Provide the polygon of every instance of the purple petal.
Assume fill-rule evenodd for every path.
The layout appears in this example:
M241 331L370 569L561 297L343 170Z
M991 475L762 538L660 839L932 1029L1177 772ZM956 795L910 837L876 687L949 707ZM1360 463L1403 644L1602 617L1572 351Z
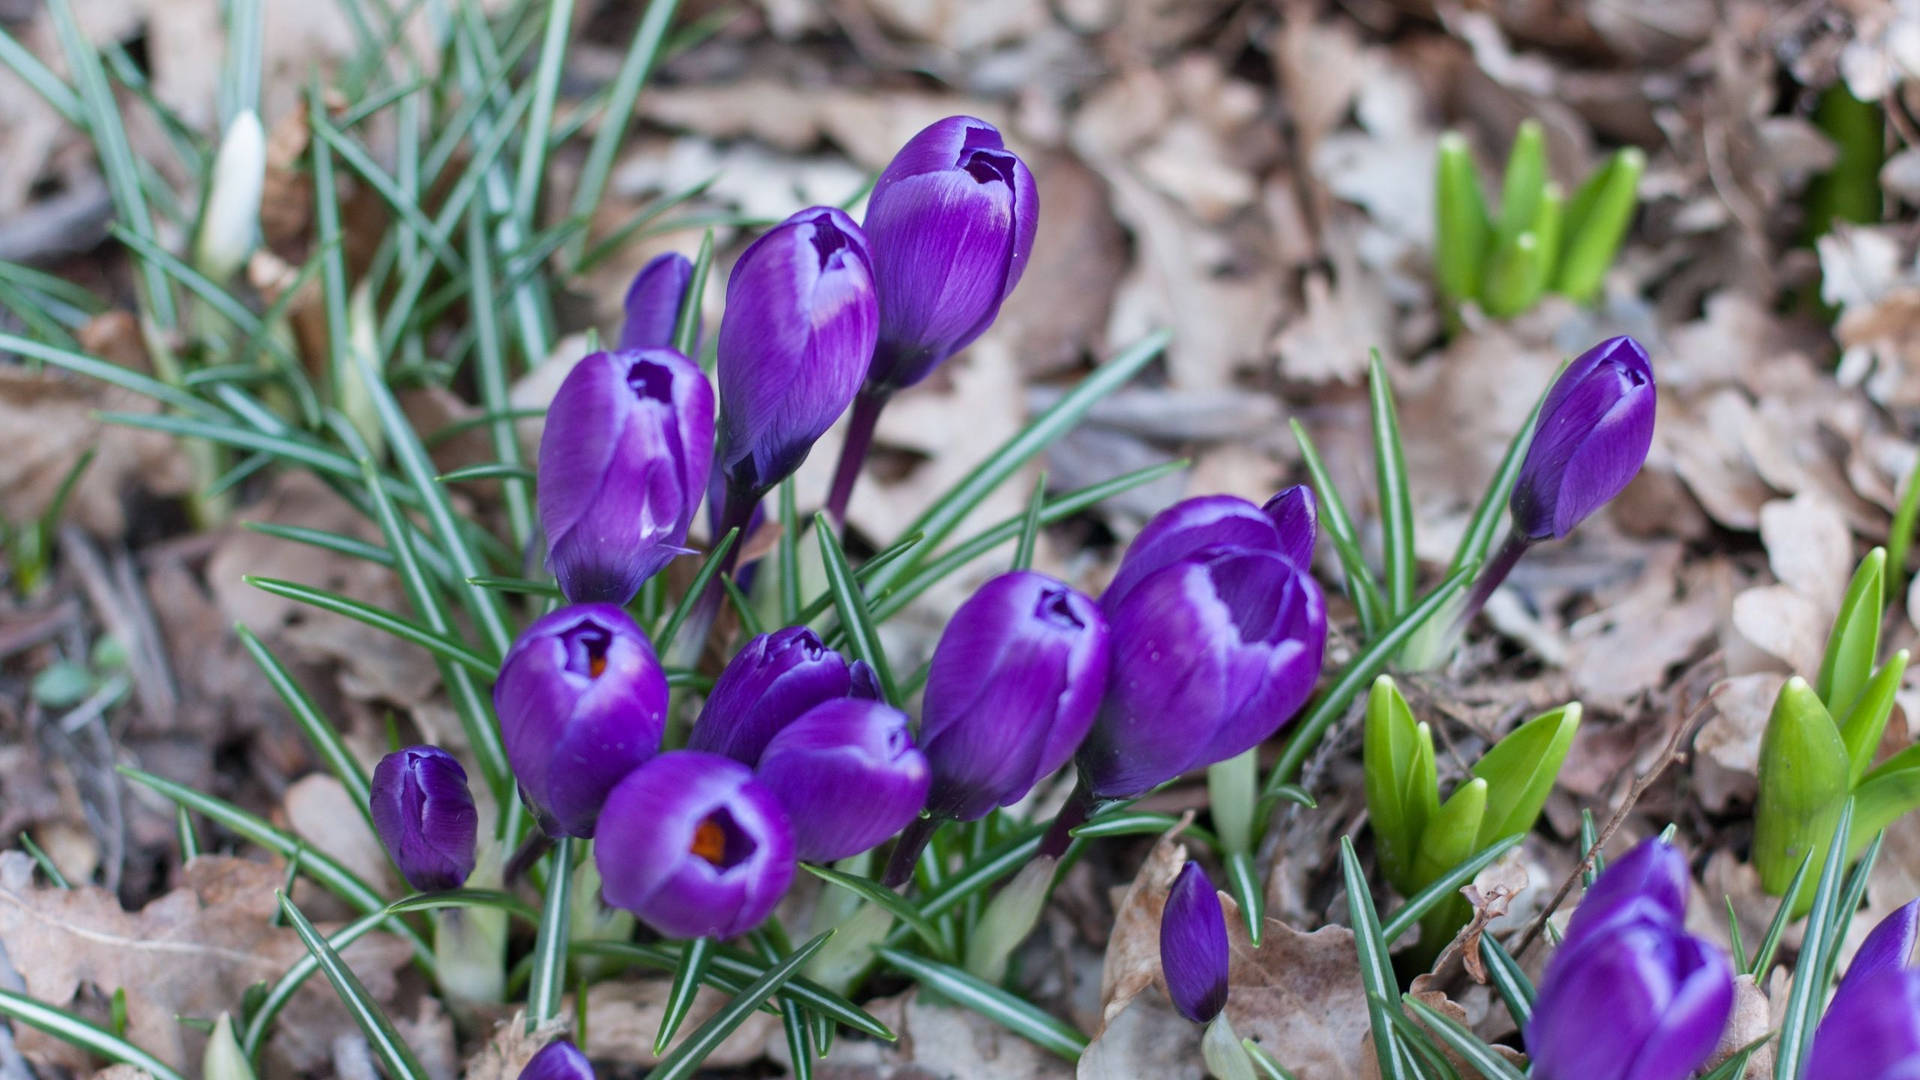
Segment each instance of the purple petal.
M1549 961L1527 1032L1527 1047L1540 1080L1683 1080L1709 1056L1719 1039L1732 1008L1731 968L1716 949L1661 920L1614 921L1579 938L1569 938Z
M1673 942L1672 963L1679 976L1679 984L1627 1074L1627 1080L1684 1080L1714 1052L1731 1014L1734 994L1732 966L1721 952L1698 938L1682 935Z
M878 700L871 669L828 648L807 627L790 627L755 637L730 660L713 687L689 735L688 748L723 755L751 766L757 765L766 746L780 730L816 706L834 699L855 696Z
M1186 499L1155 515L1129 545L1118 572L1102 596L1102 605L1109 614L1115 611L1135 586L1156 571L1212 547L1240 547L1284 552L1287 547L1273 517L1248 501L1233 496L1215 495Z
M678 252L668 252L651 259L635 277L625 297L625 319L619 339L619 349L626 350L671 347L680 309L693 273L692 262ZM697 310L695 339L699 338ZM698 355L697 345L692 351Z
M1262 507L1262 511L1272 520L1281 538L1281 552L1303 570L1310 569L1317 535L1317 501L1312 489L1304 484L1288 488L1275 495Z
M1648 838L1618 860L1608 865L1581 899L1569 923L1564 940L1571 941L1611 923L1625 913L1634 917L1650 917L1678 926L1683 922L1690 877L1685 858L1678 850L1656 838Z
M767 746L756 775L785 805L793 831L797 858L812 862L831 862L871 849L912 822L925 804L931 776L926 759L913 743L906 714L879 702L845 698L820 704L780 731Z
M983 120L965 115L955 115L936 121L909 139L898 152L876 181L873 194L878 195L902 180L923 174L957 168L971 150L1004 150L1004 143L997 128Z
M1912 965L1917 933L1920 929L1920 898L1901 906L1878 923L1861 944L1837 990L1835 1000L1847 992L1850 985L1869 976L1876 971L1904 969Z
M418 891L453 889L463 884L474 868L478 816L463 767L450 754L435 746L413 746L389 753L377 765L370 780L370 809L377 834L408 884Z
M1516 530L1534 540L1563 536L1600 506L1620 493L1638 472L1651 445L1656 399L1652 369L1644 350L1630 338L1620 337L1603 342L1573 362L1548 392L1509 503Z
M1815 1033L1804 1074L1805 1080L1913 1080L1920 1075L1920 973L1907 969L1881 967L1852 982L1845 995L1837 995Z
M1181 870L1169 892L1160 923L1159 944L1161 966L1171 1000L1182 1015L1196 1023L1209 1023L1222 1009L1227 1001L1230 954L1222 906L1215 888L1198 863L1189 861Z
M737 761L695 751L675 751L656 757L621 780L606 800L594 848L606 902L632 912L661 934L677 938L737 936L764 921L783 897L795 871L793 835L779 800Z
M530 1059L519 1075L519 1080L595 1080L592 1066L584 1054L571 1042L563 1039L549 1043Z

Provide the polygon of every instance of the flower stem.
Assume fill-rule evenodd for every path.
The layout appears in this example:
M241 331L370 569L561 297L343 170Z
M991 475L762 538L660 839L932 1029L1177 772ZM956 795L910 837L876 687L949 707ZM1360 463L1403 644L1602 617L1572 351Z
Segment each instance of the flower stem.
M1041 857L1058 858L1064 854L1072 841L1071 831L1086 822L1095 806L1095 798L1083 779L1078 781L1068 799L1044 836L1037 854Z
M863 387L853 403L847 432L826 506L827 513L836 526L843 525L852 492L870 449L879 416L890 398L892 391Z
M921 854L944 819L929 816L915 819L901 834L890 857L882 883L885 887L897 889L911 879Z
M723 557L717 573L708 581L694 608L671 644L670 665L691 668L697 665L726 596L721 578L734 572L741 551L748 539L745 532L763 493L740 489L728 484L713 542L717 543L736 527L741 533Z
M1497 552L1483 567L1454 623L1453 632L1456 636L1482 609L1494 591L1499 587L1531 545L1532 541L1516 531L1510 531Z

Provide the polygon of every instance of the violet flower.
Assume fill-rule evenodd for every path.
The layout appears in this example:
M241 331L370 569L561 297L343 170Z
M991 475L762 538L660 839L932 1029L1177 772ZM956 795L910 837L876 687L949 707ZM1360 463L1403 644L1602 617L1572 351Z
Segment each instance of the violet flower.
M713 434L714 403L711 389L699 368L668 348L590 354L567 375L549 409L538 455L538 511L548 542L548 563L569 601L626 604L646 579L683 551L689 526L705 492Z
M519 1075L519 1080L595 1080L595 1075L587 1056L573 1043L564 1038L549 1043L530 1058Z
M798 859L811 862L831 862L869 850L913 822L925 803L930 779L927 759L914 744L905 713L878 701L842 697L818 705L781 729L767 745L755 774L758 780L776 795L787 810Z
M1196 1023L1207 1024L1222 1011L1228 998L1230 953L1223 909L1213 884L1198 863L1190 861L1183 866L1170 889L1161 918L1159 934L1159 956L1168 994L1179 1014Z
M370 812L377 835L410 887L421 892L456 888L463 884L474 869L478 815L463 768L453 756L439 747L424 745L404 748L385 755L373 771L370 784Z
M869 666L826 647L811 629L796 625L757 636L733 656L714 684L690 733L686 748L728 756L749 766L757 766L766 747L779 731L814 707L828 701L848 697L876 701L881 697L876 677Z
M619 349L623 351L673 347L675 327L694 271L692 262L676 251L655 256L635 276L624 299L625 318L619 339ZM696 297L694 346L691 351L698 355L699 319Z
M756 780L744 764L717 755L685 750L662 754L629 773L607 796L594 849L606 903L630 911L665 937L734 937L764 922L783 897L796 871L794 839L786 812L773 792Z
M629 772L658 753L665 723L669 689L649 641L625 611L609 603L564 607L533 623L516 639L503 661L492 693L507 755L525 800L549 834L591 837L606 793Z
M1731 965L1715 947L1683 930L1683 911L1673 903L1674 885L1669 855L1646 850L1665 846L1654 838L1603 873L1577 909L1567 937L1548 963L1525 1035L1534 1075L1542 1080L1684 1080L1712 1053L1732 1011L1733 987Z
M1101 598L1102 607L1111 615L1134 587L1152 573L1196 553L1216 548L1250 548L1281 553L1303 570L1309 567L1317 530L1317 505L1311 489L1301 484L1276 493L1262 508L1233 495L1198 496L1178 502L1155 515L1130 543L1120 566Z
M1581 521L1621 492L1639 471L1651 446L1657 392L1648 353L1631 337L1620 336L1603 341L1573 361L1558 378L1543 400L1534 432L1508 503L1515 532L1530 541L1563 538Z
M1815 1033L1804 1074L1807 1080L1920 1080L1920 972L1913 967L1916 925L1920 920L1919 899L1902 906L1876 926L1861 945Z

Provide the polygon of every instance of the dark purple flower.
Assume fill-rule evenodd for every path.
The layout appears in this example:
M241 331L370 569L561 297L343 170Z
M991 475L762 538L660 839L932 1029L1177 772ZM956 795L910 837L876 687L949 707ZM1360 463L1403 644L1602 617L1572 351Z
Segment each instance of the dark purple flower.
M1303 571L1310 566L1317 525L1316 503L1310 489L1301 484L1278 493L1263 508L1232 495L1212 495L1184 499L1155 515L1129 545L1121 566L1101 598L1102 607L1110 616L1137 584L1158 570L1186 558L1211 549L1242 548L1282 553Z
M668 703L668 687L650 643L624 610L611 604L567 606L536 621L515 641L503 661L492 693L507 755L523 796L548 833L590 837L607 792L628 773L659 753Z
M1005 146L998 130L985 121L958 115L934 123L907 142L875 183L866 215L880 297L880 334L870 382L884 392L912 385L987 330L1024 271L1037 229L1039 204L1036 187L1027 166Z
M452 889L462 885L474 868L478 816L464 769L452 755L433 745L407 747L382 757L371 776L370 811L377 834L407 883L419 892Z
M675 251L655 256L635 277L625 297L625 318L619 340L619 349L625 351L672 347L675 327L694 269L690 260ZM699 337L699 319L696 305L695 340Z
M716 681L690 733L687 748L728 756L749 766L757 765L770 740L793 720L826 701L848 697L877 701L881 694L873 670L862 661L850 660L824 645L812 630L796 625L758 636L735 654Z
M1916 939L1920 932L1920 900L1914 900L1895 910L1874 927L1857 951L1847 972L1837 989L1835 1001L1848 990L1849 985L1877 971L1905 969L1913 965Z
M1624 918L1649 918L1678 927L1683 923L1690 877L1685 858L1678 850L1655 837L1643 841L1622 858L1608 865L1582 897L1570 920L1563 942L1570 942Z
M1539 1080L1683 1080L1708 1057L1718 1042L1733 1005L1731 965L1719 951L1682 928L1689 876L1682 855L1657 839L1650 839L1605 870L1577 907L1565 938L1547 966L1526 1034L1528 1050Z
M737 761L697 751L675 751L658 756L627 775L607 797L594 849L605 902L631 912L663 935L680 938L736 936L762 923L783 897L796 870L793 833L778 798Z
M594 1080L594 1071L586 1056L570 1041L563 1039L548 1043L528 1061L519 1075L519 1080Z
M844 698L821 703L777 732L761 755L756 776L786 807L798 858L811 862L829 862L867 851L912 823L926 802L930 776L926 757L914 746L906 713L878 701Z
M1912 968L1916 931L1920 929L1920 899L1904 905L1882 920L1863 941L1816 1031L1805 1074L1807 1080L1920 1080L1920 973Z
M566 376L549 409L538 458L538 510L548 541L548 563L569 601L626 604L646 579L683 551L687 532L705 491L711 456L714 404L711 390L701 369L670 349L591 353Z
M1639 471L1650 448L1655 417L1656 387L1648 354L1634 339L1622 335L1600 343L1573 361L1553 384L1541 406L1534 432L1509 501L1514 531L1532 541L1562 537L1602 505L1620 493Z
M940 817L971 821L1024 797L1038 780L1063 766L1083 739L1108 679L1108 627L1098 607L1077 591L1043 574L1020 570L991 579L956 611L935 649L926 686L920 740L934 775L927 810Z
M726 312L719 331L717 364L721 404L719 465L731 488L754 495L763 492L799 467L814 442L839 418L858 391L872 358L879 318L866 236L848 216L835 208L815 207L797 213L755 241L742 255L729 276Z
M1248 547L1210 547L1154 570L1108 608L1112 634L1112 675L1103 707L1078 755L1082 777L1094 795L1113 798L1135 796L1186 771L1230 758L1258 744L1286 724L1311 692L1321 669L1327 630L1323 593L1307 572L1282 553Z
M1230 953L1222 906L1212 882L1197 862L1186 862L1170 889L1160 922L1159 942L1161 966L1170 998L1181 1015L1196 1023L1207 1023L1220 1013L1227 1000Z

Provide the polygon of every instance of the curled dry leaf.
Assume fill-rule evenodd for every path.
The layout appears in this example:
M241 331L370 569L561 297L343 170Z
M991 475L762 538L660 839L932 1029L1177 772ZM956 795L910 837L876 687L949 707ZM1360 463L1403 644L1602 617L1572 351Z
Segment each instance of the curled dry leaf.
M976 1012L955 1006L924 1003L916 989L898 996L867 1002L863 1007L900 1037L895 1044L844 1036L836 1040L830 1058L814 1067L817 1080L973 1080L985 1076L997 1080L1062 1080L1073 1075L1074 1066ZM776 1022L768 1030L769 1054L785 1055L785 1039Z
M1750 974L1740 974L1735 978L1733 1012L1712 1055L1699 1069L1703 1073L1718 1067L1741 1049L1768 1034L1772 1027L1769 999L1758 987ZM1773 1076L1774 1044L1769 1040L1750 1057L1741 1075L1749 1080Z

